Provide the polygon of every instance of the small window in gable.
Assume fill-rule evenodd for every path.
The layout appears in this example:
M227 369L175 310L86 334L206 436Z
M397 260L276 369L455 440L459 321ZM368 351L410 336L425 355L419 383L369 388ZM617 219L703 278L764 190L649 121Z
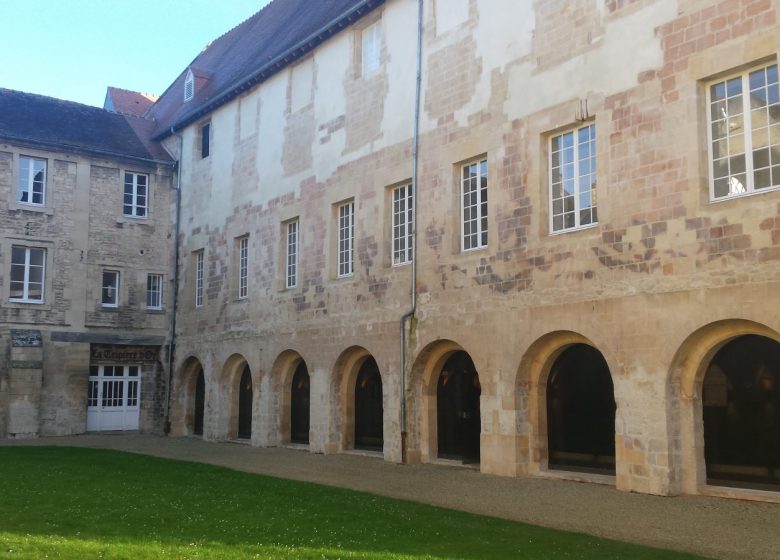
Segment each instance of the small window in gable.
M184 101L187 102L191 100L194 96L194 86L195 88L193 72L189 69L185 77L184 90Z

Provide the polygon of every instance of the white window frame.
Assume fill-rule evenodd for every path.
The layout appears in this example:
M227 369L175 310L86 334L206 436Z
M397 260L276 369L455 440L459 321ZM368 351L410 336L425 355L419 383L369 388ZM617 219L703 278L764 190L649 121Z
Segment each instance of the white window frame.
M150 187L149 182L150 178L148 174L124 171L123 194L123 216L138 219L147 219L149 211L149 201ZM145 182L145 194L139 194L139 178L143 177ZM131 199L128 205L128 195ZM128 194L128 187L132 189Z
M582 125L574 127L550 136L548 146L548 192L549 230L551 235L591 228L598 225L598 206L596 202L596 167L597 163L596 126L595 122L589 122ZM553 148L556 138L562 143L567 136L571 137L572 168L573 201L573 210L566 211L565 196L554 197L556 184L560 183L561 194L564 192L564 176L561 172L556 175L556 171L565 164L559 154L558 158L558 165L554 167L555 153L562 154L566 146L557 151ZM586 208L592 209L590 222L582 224L582 213L583 179L592 179L590 193L591 205ZM588 130L587 151L581 154L583 146L579 141L579 135L582 130ZM565 214L574 212L574 225L566 227L565 220ZM561 226L556 229L555 224L555 217L561 215ZM556 203L560 199L561 213L556 213ZM560 182L555 180L557 176L561 178Z
M755 73L767 71L773 69L776 77L779 69L777 62L761 64L740 72L736 72L706 83L709 179L709 194L711 202L718 202L780 189L780 171L773 171L780 168L780 161L772 162L772 147L780 146L780 138L774 138L770 133L770 137L778 142L774 144L770 143L767 147L769 166L756 170L753 146L753 136L755 132L753 128L754 114L761 110L768 110L769 105L779 107L778 102L772 103L768 101L764 107L752 108L751 95L750 76ZM728 108L728 92L725 99L713 102L712 93L714 88L722 84L727 88L727 83L736 79L740 80L741 92L732 99L741 99L740 108L741 112L734 117L736 129L741 127L744 146L744 171L731 174L731 160L735 158L728 150L729 142L739 134L730 135L731 117ZM726 155L717 161L723 161L727 165L728 175L716 178L716 164L713 147L713 129L718 121L727 124L729 129L719 141L726 142ZM755 188L755 172L765 171L770 174L769 186ZM729 192L724 195L716 196L715 186L717 179L727 179ZM713 118L713 110L723 115L723 120ZM743 173L745 179L744 184L736 178ZM765 129L770 132L772 124L768 120ZM777 82L772 82L776 91L780 86Z
M381 31L380 20L364 28L361 33L361 68L362 76L368 76L378 71L381 65L381 53L382 35Z
M23 155L20 155L19 158L16 200L17 204L39 207L44 207L46 202L47 172L48 162L46 159ZM35 194L35 178L36 174L35 167L36 163L42 165L43 178L41 189L41 203L33 202L33 198ZM22 170L23 166L23 162L27 162L27 173L23 174ZM23 195L27 195L28 201L22 201Z
M204 306L203 302L204 256L204 250L195 251L195 307L200 308Z
M194 81L194 76L191 70L188 70L185 79L183 91L183 101L186 102L193 100L194 95L195 86Z
M17 267L22 266L24 271L23 278L22 297L9 297L9 302L20 303L26 303L41 304L45 303L45 286L46 280L45 273L46 267L47 249L40 247L32 247L17 245L12 245L11 270L8 279L12 278L13 272L13 267ZM32 251L41 251L41 264L40 298L30 297L31 289L30 273L31 269L37 265L31 264L31 255ZM24 263L13 262L13 249L24 249Z
M392 188L391 204L392 222L392 266L401 266L411 263L414 257L413 237L414 199L413 187L411 183Z
M146 308L150 310L161 310L163 307L163 275L151 273L147 275L146 302Z
M246 299L248 296L248 280L249 274L248 270L249 246L249 239L248 235L237 238L238 252L238 291L237 295L238 299Z
M101 275L101 306L107 308L116 308L119 306L120 296L120 271L111 269L103 269ZM110 275L114 274L114 280L113 285L106 284L106 275ZM110 295L113 291L113 301L106 301L107 295Z
M488 246L488 187L487 158L483 157L461 165L460 184L461 252L483 249ZM476 204L467 204L466 195L476 191ZM465 173L473 168L477 169L476 180L472 182L472 176L466 177ZM472 245L472 236L476 236L476 243ZM468 226L473 225L476 229L472 231ZM476 214L471 215L472 208ZM481 184L484 177L484 186ZM467 210L469 215L467 221Z
M299 234L300 228L298 219L294 219L286 223L285 232L285 286L287 289L296 288L298 284L298 266L299 244Z
M351 277L354 273L354 200L338 205L337 214L338 236L337 251L338 259L337 278Z

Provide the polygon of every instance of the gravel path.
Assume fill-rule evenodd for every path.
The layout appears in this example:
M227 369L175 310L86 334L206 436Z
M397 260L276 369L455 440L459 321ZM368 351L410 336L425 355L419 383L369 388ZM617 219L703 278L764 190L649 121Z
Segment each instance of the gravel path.
M533 478L513 478L485 475L471 469L436 465L402 465L385 462L379 458L352 454L322 455L289 448L259 448L233 443L207 443L197 439L123 435L90 435L19 441L0 440L0 445L63 445L113 449L224 466L243 471L354 489L371 493L625 541L690 552L714 558L779 560L780 556L780 505L774 504L696 496L668 498L621 492L603 485Z

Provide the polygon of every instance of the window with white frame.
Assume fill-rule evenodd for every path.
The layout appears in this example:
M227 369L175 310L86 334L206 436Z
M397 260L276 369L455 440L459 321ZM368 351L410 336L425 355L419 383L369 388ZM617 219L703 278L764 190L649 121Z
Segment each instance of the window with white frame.
M120 276L119 271L109 270L104 270L102 273L101 303L103 307L117 307L119 300Z
M380 22L378 21L363 29L361 36L362 75L366 76L373 73L379 69L381 60L381 44L382 40Z
M403 265L411 262L413 258L413 207L414 203L412 185L409 184L397 187L392 190L392 237L393 241L392 260L392 265Z
M249 240L248 236L244 236L237 239L238 247L238 298L241 299L248 297L248 260L249 256L248 245Z
M295 288L298 283L298 262L299 224L298 219L286 223L286 257L285 261L286 263L285 284L286 288Z
M34 247L12 246L10 282L10 301L28 303L43 303L44 299L45 265L46 255L46 249Z
M204 269L204 250L196 251L195 256L195 307L203 307L203 291Z
M462 166L461 198L462 202L461 208L462 216L462 250L466 251L486 247L488 243L488 194L487 159L479 160Z
M194 76L191 70L188 70L185 78L183 96L185 102L190 101L194 96L194 86L195 88L194 80Z
M598 223L596 201L596 125L592 123L550 138L550 227L552 232L566 231L592 225Z
M146 309L157 310L162 309L163 297L163 276L160 274L148 274L147 277L146 302Z
M19 171L17 189L17 201L20 203L39 206L43 206L45 202L46 178L47 163L45 159L34 158L26 156L19 156Z
M148 185L149 179L148 175L130 172L125 172L124 179L124 188L123 211L124 216L140 218L147 218L148 204Z
M771 64L710 83L708 87L709 147L711 165L710 194L712 200L723 199L780 187L780 93L778 89L778 64Z
M344 277L352 275L354 270L354 259L353 255L354 243L354 200L338 206L338 277Z

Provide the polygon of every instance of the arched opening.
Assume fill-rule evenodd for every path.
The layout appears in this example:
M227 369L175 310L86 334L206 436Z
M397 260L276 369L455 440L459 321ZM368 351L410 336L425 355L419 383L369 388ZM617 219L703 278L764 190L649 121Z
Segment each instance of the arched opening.
M383 414L382 381L378 366L374 358L370 356L364 360L356 377L354 398L355 406L354 410L355 416L355 436L354 445L355 449L378 451L383 451Z
M457 351L448 358L441 369L437 385L437 427L438 457L459 460L465 463L480 463L480 435L481 431L480 404L481 388L477 371L470 356L465 351Z
M708 484L776 490L780 490L780 343L762 336L745 335L728 342L714 355L705 373L702 389L702 405L706 475Z
M615 474L615 405L613 384L608 365L600 352L588 344L573 344L564 350L554 362L548 376L546 396L547 406L548 464L551 469L608 474Z
M205 398L205 379L202 367L199 367L196 378L194 395L193 418L193 435L203 436L204 426Z
M292 377L291 389L290 412L290 440L293 443L304 444L309 444L310 420L310 379L306 363L301 359Z
M253 388L251 374L248 364L245 366L239 382L238 401L238 419L237 438L242 439L251 439L252 423Z

